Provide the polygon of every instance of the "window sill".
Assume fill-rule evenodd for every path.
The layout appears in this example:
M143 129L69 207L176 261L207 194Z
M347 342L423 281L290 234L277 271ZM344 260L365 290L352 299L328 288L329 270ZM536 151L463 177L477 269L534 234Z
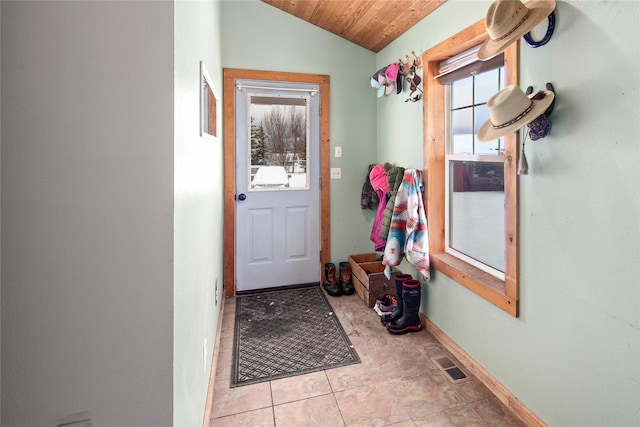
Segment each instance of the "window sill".
M499 279L449 254L442 252L430 253L431 263L433 267L458 283L464 286L481 297L505 311L514 317L518 317L518 301L506 295L505 281Z

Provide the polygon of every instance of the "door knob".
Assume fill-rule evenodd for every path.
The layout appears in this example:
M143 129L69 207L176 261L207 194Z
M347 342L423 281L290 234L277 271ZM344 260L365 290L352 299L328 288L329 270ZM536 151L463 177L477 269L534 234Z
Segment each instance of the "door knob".
M237 196L237 198L238 200L243 201L246 199L246 194L242 193Z

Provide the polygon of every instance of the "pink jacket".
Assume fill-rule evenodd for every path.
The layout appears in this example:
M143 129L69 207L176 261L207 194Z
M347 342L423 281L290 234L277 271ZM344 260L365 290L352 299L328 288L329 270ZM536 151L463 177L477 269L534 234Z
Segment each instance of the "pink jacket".
M371 171L369 176L371 184L374 190L381 189L384 193L389 194L390 192L386 174L384 171L382 163L374 166Z

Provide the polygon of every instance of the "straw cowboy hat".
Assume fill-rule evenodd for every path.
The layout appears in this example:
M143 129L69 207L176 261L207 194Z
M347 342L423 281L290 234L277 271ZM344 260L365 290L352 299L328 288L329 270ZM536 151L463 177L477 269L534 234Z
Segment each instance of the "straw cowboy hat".
M553 11L556 5L555 0L535 0L524 3L518 0L496 0L489 8L487 13L485 22L486 30L490 38L480 48L478 52L478 58L481 60L487 60L498 54L511 44L529 32L535 27L546 19Z
M540 91L528 97L517 85L511 85L493 95L487 102L487 106L490 118L479 129L477 135L478 140L484 142L494 140L513 132L530 123L543 114L553 101L554 97L554 92L550 91Z

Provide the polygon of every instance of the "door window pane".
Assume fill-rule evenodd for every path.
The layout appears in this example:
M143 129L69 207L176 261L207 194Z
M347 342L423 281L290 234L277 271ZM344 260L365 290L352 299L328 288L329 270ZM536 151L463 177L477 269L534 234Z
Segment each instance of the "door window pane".
M308 100L304 97L258 96L251 96L249 107L250 123L249 154L249 191L304 189L309 189L309 172L307 168L308 152Z

